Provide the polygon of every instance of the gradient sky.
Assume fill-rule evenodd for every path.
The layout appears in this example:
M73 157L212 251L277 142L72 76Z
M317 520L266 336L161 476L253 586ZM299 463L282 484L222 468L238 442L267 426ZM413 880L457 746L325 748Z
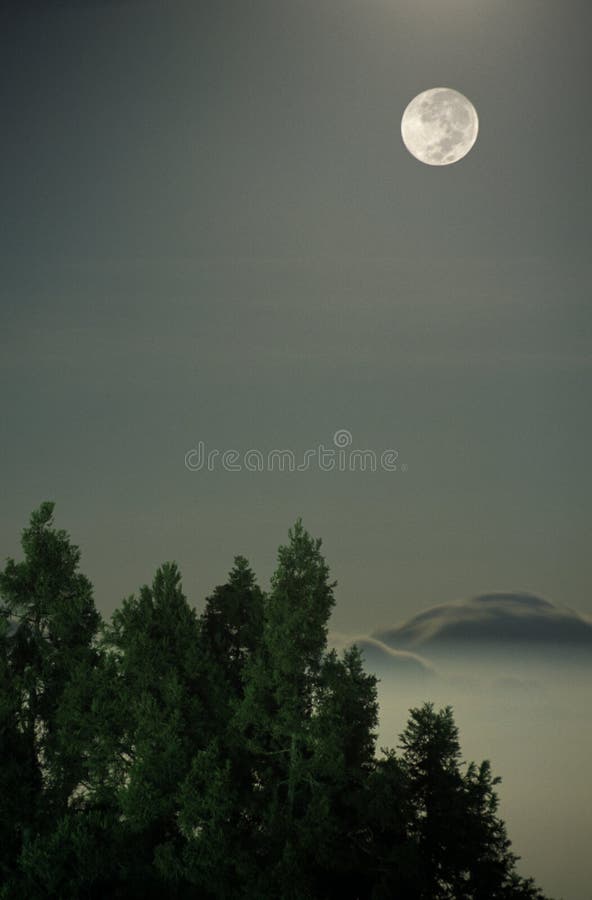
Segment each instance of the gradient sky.
M32 509L45 499L55 499L57 523L72 533L103 612L150 579L157 564L174 557L183 569L185 590L196 603L225 578L235 553L246 554L266 586L277 549L297 515L323 543L339 588L334 628L357 631L392 624L428 606L491 591L529 591L590 614L591 307L591 3L573 0L314 0L71 2L8 5L0 15L2 123L1 209L2 479L0 538L3 554L18 554L18 536ZM349 429L358 448L397 448L407 472L191 473L184 467L184 453L202 439L211 448L303 449L330 442L336 429ZM448 168L429 168L409 156L400 139L400 116L413 95L440 84L466 93L480 113L480 138L468 158Z

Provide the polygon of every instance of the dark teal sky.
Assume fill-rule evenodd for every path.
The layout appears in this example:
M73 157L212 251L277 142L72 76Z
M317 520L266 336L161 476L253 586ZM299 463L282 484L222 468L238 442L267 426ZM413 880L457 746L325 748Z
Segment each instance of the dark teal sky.
M367 631L401 620L426 606L495 590L530 591L590 613L591 234L590 109L592 6L577 0L358 0L280 0L19 4L0 14L2 109L1 168L2 502L0 536L4 554L17 552L17 537L32 508L44 499L56 499L58 520L83 547L83 564L106 611L148 579L162 559L178 559L188 594L197 601L223 579L235 553L244 552L266 584L279 544L297 515L323 539L339 587L335 627ZM325 443L342 427L352 432L356 448L398 448L406 473L188 473L183 455L200 440L216 448L303 449ZM480 116L480 139L465 161L440 169L420 165L401 145L400 114L415 93L443 84L470 97Z

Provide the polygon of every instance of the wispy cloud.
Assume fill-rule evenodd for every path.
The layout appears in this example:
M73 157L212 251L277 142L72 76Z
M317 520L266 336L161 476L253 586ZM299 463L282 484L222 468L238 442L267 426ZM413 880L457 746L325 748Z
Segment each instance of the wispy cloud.
M329 636L329 644L339 651L355 645L361 650L368 670L378 674L395 674L399 677L404 677L425 679L434 676L436 672L431 663L417 654L403 650L397 650L374 638L366 635L350 635L336 632L332 632Z

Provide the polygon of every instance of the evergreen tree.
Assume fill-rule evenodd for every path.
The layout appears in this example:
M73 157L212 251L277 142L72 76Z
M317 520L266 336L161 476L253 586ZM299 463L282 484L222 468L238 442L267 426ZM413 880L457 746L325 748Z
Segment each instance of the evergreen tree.
M459 848L457 837L462 821L463 809L462 805L463 783L459 767L461 754L457 729L450 706L436 713L431 702L420 708L411 710L408 723L400 741L403 751L403 765L410 786L415 815L413 827L419 847L425 875L424 897L436 900L451 897L457 869Z
M468 879L465 883L466 895L473 900L544 900L544 896L532 879L519 877L514 867L520 858L511 851L511 842L508 838L505 823L498 816L499 799L494 787L501 782L501 778L493 777L489 761L485 760L479 766L470 762L464 777L466 812L463 835L467 860Z
M201 660L202 690L206 722L201 742L195 745L190 767L180 786L178 820L183 839L180 845L159 849L159 867L169 880L179 885L184 883L195 886L203 896L239 896L241 885L250 880L251 824L246 814L251 790L250 760L233 720L244 696L245 673L260 645L263 622L263 595L245 558L238 556L225 584L217 587L207 601L199 622L199 647Z
M302 861L314 876L314 896L342 898L361 898L367 895L369 885L367 872L371 845L371 833L367 826L368 782L375 765L375 731L378 721L378 706L375 677L365 673L361 654L357 647L351 647L339 659L335 651L329 652L323 659L310 727L310 758L307 765L308 796L299 827Z
M245 557L237 556L226 583L215 588L211 596L207 598L205 608L200 618L200 642L208 684L206 694L209 720L218 722L220 730L226 728L243 698L246 668L260 646L263 627L263 594L256 582L255 576Z
M519 877L504 823L498 816L497 782L488 763L464 765L451 708L436 711L431 703L413 710L401 738L401 755L389 749L377 760L374 748L378 709L375 678L364 671L361 653L354 647L341 655L327 649L327 628L335 597L319 541L310 537L299 519L280 550L269 596L262 593L246 560L237 556L227 582L212 592L199 619L185 598L177 565L168 562L158 569L152 583L124 601L99 640L100 619L94 607L91 584L78 570L80 553L64 532L53 529L53 504L45 503L33 515L23 534L24 561L8 560L0 579L0 892L1 900L179 898L266 900L391 900L545 900L532 880Z
M497 817L498 799L494 789L500 779L492 777L490 765L486 760L478 767L471 762L464 774L461 770L461 754L456 724L450 706L435 712L433 704L427 703L420 708L412 709L407 726L401 737L402 763L412 806L410 834L416 840L423 876L415 879L419 897L431 900L511 900L543 898L531 879L522 879L515 871L516 856L511 852L504 823Z
M52 528L54 503L46 502L31 515L30 524L22 534L23 561L18 563L9 557L0 578L0 591L6 615L11 620L14 631L10 656L11 674L19 700L19 718L28 746L27 752L45 793L45 799L56 811L63 810L82 776L80 747L76 743L75 734L67 734L59 722L60 705L68 701L68 693L76 690L79 681L85 679L96 658L93 646L100 620L94 604L90 582L78 569L80 552L64 531Z
M425 871L414 827L415 811L413 792L402 761L393 749L384 749L382 758L377 760L368 780L366 794L366 802L360 812L360 825L369 837L365 869L368 887L368 896L375 900L389 900L394 897L403 897L407 900L418 900L425 895Z
M263 636L260 649L248 671L244 702L236 719L252 754L253 776L257 785L253 795L266 891L279 890L278 896L310 896L311 887L308 875L300 864L296 823L305 808L310 788L309 763L312 753L312 736L311 723L326 646L328 621L334 604L334 584L330 580L328 567L320 551L322 541L311 538L299 519L290 531L288 544L279 548L277 569L273 576L270 595L265 599Z
M34 749L28 735L22 726L22 700L19 679L14 671L13 660L15 628L3 613L0 618L0 885L5 884L13 876L16 862L20 855L25 834L34 827L38 811L41 777L38 762L33 753Z
M92 679L98 658L95 639L101 621L94 605L90 581L78 571L80 550L70 542L67 532L53 528L54 503L46 502L31 514L29 526L22 533L23 560L17 563L10 557L0 577L0 594L2 598L2 634L0 641L2 742L1 752L6 804L12 804L13 818L9 838L2 851L10 853L12 864L4 857L4 868L13 870L4 887L6 896L27 893L33 897L33 888L26 891L18 883L25 884L46 849L43 845L45 835L57 819L66 819L88 776L88 753L87 734L81 724L91 699L85 688ZM34 880L39 896L51 896L49 884L44 884L41 871Z
M114 652L118 673L117 719L125 711L125 725L120 740L119 759L123 761L117 798L123 830L123 856L121 862L127 883L128 896L162 896L162 879L171 875L165 861L173 858L182 839L178 825L180 786L190 770L192 757L206 741L203 690L203 667L201 663L198 621L182 590L180 573L174 563L166 563L156 571L152 586L143 586L138 597L130 596L114 614L107 641Z

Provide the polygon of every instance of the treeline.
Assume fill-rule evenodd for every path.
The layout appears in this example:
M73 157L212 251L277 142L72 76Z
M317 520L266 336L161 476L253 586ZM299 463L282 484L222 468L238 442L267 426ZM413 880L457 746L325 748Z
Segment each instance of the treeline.
M378 718L376 678L366 673L356 647L339 655L327 649L327 628L334 601L334 586L319 547L298 521L280 551L269 594L261 591L246 559L237 556L227 581L210 595L200 616L186 600L176 564L165 562L149 585L125 600L106 624L95 608L91 583L79 570L79 551L64 531L53 528L53 503L43 503L22 534L23 561L8 560L0 578L0 897L18 900L42 898L209 898L383 900L530 900L544 897L531 881L518 876L504 825L497 815L496 782L488 764L463 766L451 708L436 711L431 704L412 710L397 752L389 749L376 756L375 737Z

